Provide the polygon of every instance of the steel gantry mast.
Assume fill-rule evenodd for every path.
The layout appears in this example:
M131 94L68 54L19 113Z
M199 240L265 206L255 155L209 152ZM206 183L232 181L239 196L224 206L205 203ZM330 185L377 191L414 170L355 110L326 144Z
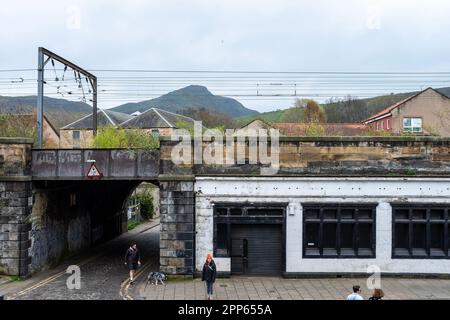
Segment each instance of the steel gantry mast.
M42 47L38 47L38 83L37 106L37 122L38 144L38 148L43 148L43 125L44 103L44 72L46 64L50 61L57 61L64 65L66 69L68 67L87 78L92 89L93 117L93 134L96 135L97 131L97 77L84 69L56 54Z

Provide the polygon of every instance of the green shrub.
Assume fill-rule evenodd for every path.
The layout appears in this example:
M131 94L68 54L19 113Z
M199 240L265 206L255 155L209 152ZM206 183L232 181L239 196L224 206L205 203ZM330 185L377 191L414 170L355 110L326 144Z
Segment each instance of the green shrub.
M153 198L150 192L151 191L146 190L144 191L136 194L131 197L130 197L129 201L140 203L140 209L141 217L146 220L148 220L152 218L154 213L153 200Z
M312 137L325 136L326 134L324 126L317 123L311 123L307 125L305 129L305 135L308 136Z
M140 129L128 129L124 131L127 138L127 148L146 149L155 149L159 148L159 139L155 137L150 133L144 131Z
M133 220L131 221L129 221L127 225L127 227L128 231L132 230L141 223L138 222Z
M106 126L108 127L103 127L98 130L97 134L92 143L92 147L101 149L106 148L127 148L127 138L125 130L116 128L111 126Z
M93 140L92 145L93 148L105 149L106 148L124 148L147 149L155 149L159 147L159 140L152 135L140 129L125 129L109 126L100 128L96 136Z

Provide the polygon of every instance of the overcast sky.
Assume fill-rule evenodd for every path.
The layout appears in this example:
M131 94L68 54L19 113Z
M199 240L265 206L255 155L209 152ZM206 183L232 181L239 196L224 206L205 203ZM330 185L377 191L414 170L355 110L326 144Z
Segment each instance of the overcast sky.
M450 1L440 0L417 1L409 0L364 1L360 0L338 1L327 0L305 1L298 0L254 1L233 0L177 1L100 0L82 1L17 0L5 2L0 11L0 69L36 68L37 48L42 45L88 69L228 70L291 71L450 71ZM248 107L266 111L290 105L294 99L274 100L257 100L240 101ZM122 103L128 97L122 96L120 100L105 99L104 106L109 107ZM0 95L12 93L4 86ZM352 93L349 87L345 93Z

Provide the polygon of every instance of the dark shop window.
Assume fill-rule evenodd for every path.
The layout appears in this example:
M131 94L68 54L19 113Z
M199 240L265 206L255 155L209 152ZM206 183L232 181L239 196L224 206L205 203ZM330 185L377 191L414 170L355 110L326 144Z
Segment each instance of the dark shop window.
M392 205L393 211L393 258L450 258L449 249L450 244L449 235L449 205L424 204L420 205Z
M216 226L217 228L216 233L217 231L216 245L215 256L222 257L227 257L229 256L228 237L228 231L227 224L217 224Z
M309 258L319 257L324 258L369 257L375 257L375 214L376 204L357 205L353 204L304 204L303 214L304 218L304 257Z
M306 246L305 251L306 255L311 256L320 256L319 243L319 231L320 225L317 223L307 223L305 229L305 242Z

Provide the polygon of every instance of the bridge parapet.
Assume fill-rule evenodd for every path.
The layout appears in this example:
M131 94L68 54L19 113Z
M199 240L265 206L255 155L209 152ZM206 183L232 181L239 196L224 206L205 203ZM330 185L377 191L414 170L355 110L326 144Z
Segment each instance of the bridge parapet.
M450 176L450 138L432 137L398 137L361 137L280 137L277 151L277 170L271 175L286 176L431 176ZM237 141L228 145L223 143L223 151L219 152L219 164L210 161L199 164L194 163L195 144L192 140L191 162L180 165L174 164L171 159L173 151L178 143L168 140L161 140L161 174L168 175L189 175L198 176L202 175L247 176L263 176L261 168L269 166L258 159L254 162L248 154L258 155L259 149L255 152L249 150L249 140L244 143ZM204 141L200 154L217 152L211 142ZM226 157L230 155L245 160L240 163L236 161L227 162Z
M33 180L88 180L87 175L93 163L101 174L101 179L108 180L139 180L156 179L159 174L159 150L151 150L109 149L36 149L32 151L32 172Z

